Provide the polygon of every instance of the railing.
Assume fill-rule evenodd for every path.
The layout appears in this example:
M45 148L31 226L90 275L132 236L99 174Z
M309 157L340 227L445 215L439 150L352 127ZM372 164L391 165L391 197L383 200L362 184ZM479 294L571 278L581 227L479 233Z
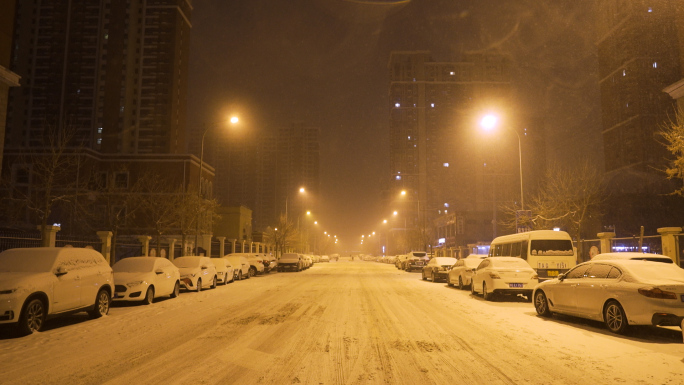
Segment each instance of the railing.
M18 230L0 230L0 252L9 249L14 248L41 247L42 239L40 232L37 230L30 230L26 231Z
M57 233L56 235L55 246L58 247L71 246L75 247L80 248L90 247L96 250L100 250L101 248L102 242L98 236L92 237L76 235Z

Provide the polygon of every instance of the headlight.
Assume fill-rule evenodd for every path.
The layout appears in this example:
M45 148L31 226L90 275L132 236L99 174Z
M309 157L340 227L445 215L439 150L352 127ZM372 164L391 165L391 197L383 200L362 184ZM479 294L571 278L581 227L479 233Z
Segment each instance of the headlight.
M17 291L16 287L15 289L4 290L0 291L0 295L5 294L5 295L7 294L11 294Z
M126 286L130 288L131 287L137 286L142 284L145 282L141 280L142 281L135 281L127 283Z

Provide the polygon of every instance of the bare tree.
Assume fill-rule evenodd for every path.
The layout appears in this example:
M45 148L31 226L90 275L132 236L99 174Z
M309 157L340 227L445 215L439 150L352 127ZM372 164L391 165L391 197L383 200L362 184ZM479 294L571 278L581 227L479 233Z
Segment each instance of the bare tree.
M661 130L660 134L664 141L664 145L673 156L668 167L664 170L669 180L684 181L684 111L680 109L677 112L675 119L664 125ZM684 196L684 187L681 183L678 188L672 193L676 195Z
M285 215L281 215L277 226L272 228L270 227L266 229L265 239L268 244L274 247L276 255L281 255L287 248L298 244L300 240L299 233L295 224L289 221Z
M521 220L524 225L533 229L547 229L555 226L567 228L570 234L580 239L583 231L590 219L600 215L600 206L605 198L601 180L601 173L595 168L587 162L575 168L562 167L556 164L550 165L537 195L533 197L531 204L527 207L532 214L528 217L524 215L517 218L518 226ZM514 227L520 208L513 203L503 207L504 217L502 224L508 227Z

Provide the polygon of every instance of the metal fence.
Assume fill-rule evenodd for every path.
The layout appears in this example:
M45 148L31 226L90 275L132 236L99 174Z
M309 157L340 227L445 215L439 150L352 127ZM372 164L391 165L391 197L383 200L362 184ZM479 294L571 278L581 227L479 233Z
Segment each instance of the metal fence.
M40 231L36 230L30 230L26 231L20 230L0 230L0 252L9 249L14 248L37 247L41 246L42 239Z
M99 237L95 236L93 237L65 234L59 233L59 231L56 235L55 246L58 247L71 246L81 248L89 247L99 251L101 250L102 242Z

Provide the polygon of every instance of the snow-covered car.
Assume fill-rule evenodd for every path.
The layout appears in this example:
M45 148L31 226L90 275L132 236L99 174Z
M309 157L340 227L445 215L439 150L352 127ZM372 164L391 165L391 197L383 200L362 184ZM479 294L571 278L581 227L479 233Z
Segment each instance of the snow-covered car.
M432 282L436 282L440 280L446 280L449 270L457 261L455 258L449 257L435 257L430 260L427 265L423 267L422 272L422 279L426 281L429 277Z
M83 311L87 311L91 318L98 318L108 313L114 284L112 270L100 252L91 249L73 248L40 247L42 248L24 248L10 249L0 253L0 324L16 324L19 334L29 334L43 329L46 319L55 316Z
M483 254L471 254L466 258L458 260L452 267L447 276L447 284L450 286L457 285L459 289L463 290L471 284L472 277L478 266L487 255Z
M305 263L305 269L307 269L313 266L313 259L311 255L308 255L306 254L302 256Z
M330 259L328 255L324 255L320 257L320 262L328 262L329 264L330 260Z
M250 277L249 271L251 267L250 263L246 257L241 253L236 253L232 254L225 254L222 258L227 260L233 266L234 276L234 280L242 280Z
M233 282L234 278L234 270L232 264L227 260L223 258L212 258L212 262L214 263L216 270L217 278L217 282L224 285L230 282Z
M249 261L250 267L248 270L247 275L248 277L252 277L258 275L264 274L265 271L264 258L263 254L249 253L234 253L230 256L238 256L245 257Z
M280 258L278 262L278 271L282 272L287 270L300 271L304 268L304 264L303 255L296 253L284 253Z
M592 258L592 261L603 260L643 260L655 262L667 263L671 264L675 262L669 257L664 255L647 253L629 252L622 252L618 253L614 252L608 253L602 253L597 255Z
M185 256L183 257L175 258L172 263L180 269L181 284L186 290L200 292L203 288L215 288L217 283L217 277L215 265L213 263L211 258L202 256Z
M684 270L674 264L641 260L593 260L581 264L555 279L540 283L534 290L534 306L539 315L550 317L554 312L604 322L607 328L612 332L620 334L625 332L629 325L680 326L684 316Z
M494 295L501 294L516 295L521 294L531 301L533 290L538 283L538 275L525 260L517 257L487 257L482 260L472 277L471 290L472 294L482 293L484 299L489 300L493 299Z
M155 298L169 296L173 298L179 296L180 286L180 273L178 267L165 258L149 257L130 257L117 261L112 268L114 277L115 289L113 301L141 301L146 304L152 304Z
M263 254L258 254L263 258L262 260L264 267L264 271L265 273L269 273L272 271L276 270L277 265L277 261L275 257L273 255L265 253L261 253Z

